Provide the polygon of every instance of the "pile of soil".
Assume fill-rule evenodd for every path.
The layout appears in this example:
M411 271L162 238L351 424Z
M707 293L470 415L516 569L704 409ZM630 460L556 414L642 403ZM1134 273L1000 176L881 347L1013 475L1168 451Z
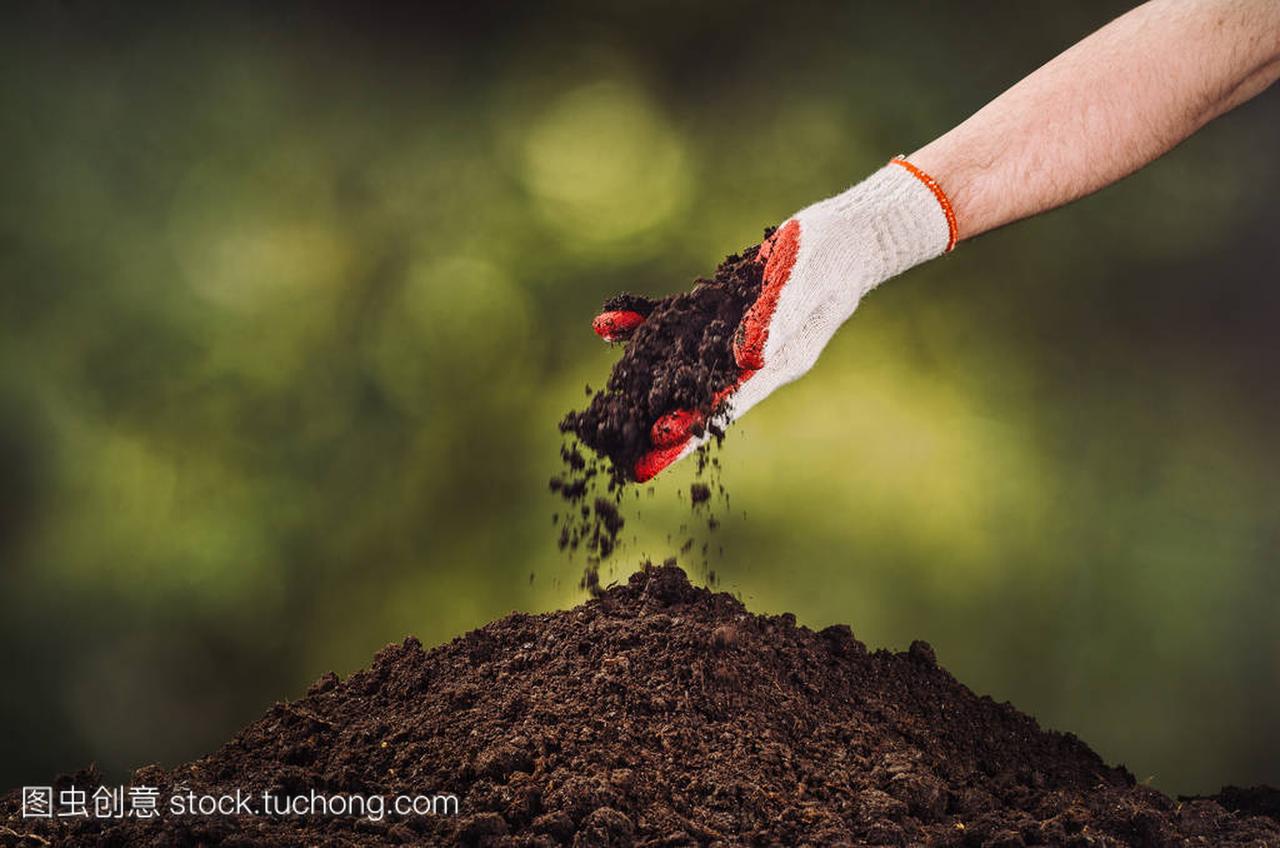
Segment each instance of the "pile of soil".
M645 570L576 609L538 616L515 614L428 652L413 638L380 651L371 667L342 680L327 674L301 700L278 704L213 755L166 772L154 766L136 772L135 783L170 789L375 793L454 792L461 798L460 814L374 820L347 818L165 818L111 822L19 819L16 792L0 805L0 845L296 846L461 845L524 846L938 845L953 846L1280 846L1280 823L1230 810L1211 799L1175 801L1104 762L1076 737L1046 731L1011 706L977 696L939 666L929 645L916 641L906 653L868 652L843 625L816 632L797 626L792 616L753 616L732 596L694 588L674 564ZM1264 809L1278 797L1269 789L1235 793L1236 807ZM74 778L81 788L94 778L88 772Z

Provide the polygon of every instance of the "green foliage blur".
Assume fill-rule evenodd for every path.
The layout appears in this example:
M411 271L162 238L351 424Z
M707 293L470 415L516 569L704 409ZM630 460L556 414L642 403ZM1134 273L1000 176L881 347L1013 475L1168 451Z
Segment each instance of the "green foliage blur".
M0 636L8 660L0 703L0 776L6 789L96 761L110 773L198 756L330 668L346 674L407 633L436 644L508 612L573 605L582 564L557 552L546 479L558 469L556 422L614 360L587 326L599 303L621 289L657 295L681 288L801 206L834 192L953 126L1005 87L1123 9L1126 3L566 3L357 11L360 4L159 6L46 2L10 9L0 40ZM791 611L812 628L845 621L873 648L927 638L960 680L1080 737L1166 791L1212 791L1224 783L1280 782L1280 395L1275 374L1280 303L1280 91L1271 91L1125 183L1069 208L988 236L877 290L804 381L779 393L732 431L720 455L732 505L717 536L719 579L757 611ZM687 518L687 467L640 500L606 580L623 579L642 557L673 554L667 535Z

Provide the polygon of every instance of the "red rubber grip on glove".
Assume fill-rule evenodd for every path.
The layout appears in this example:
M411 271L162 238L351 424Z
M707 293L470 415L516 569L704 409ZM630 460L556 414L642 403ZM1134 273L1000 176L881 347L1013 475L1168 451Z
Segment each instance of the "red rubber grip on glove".
M646 454L637 461L634 471L635 480L640 483L647 482L679 458L690 439L687 438L681 442L668 447L656 449Z
M630 310L612 310L600 314L592 321L592 328L604 341L611 342L628 337L635 329L645 322L645 316L638 312Z
M637 482L646 482L677 460L693 436L692 431L703 425L704 417L695 410L680 409L672 411L660 417L651 430L650 438L655 447L638 461L633 471ZM735 383L721 390L713 398L712 409L716 410L754 374L753 370L742 372Z
M764 349L768 338L770 325L784 286L788 282L798 254L800 239L800 226L798 220L790 219L762 245L757 258L765 261L761 293L743 317L734 339L734 355L739 368L752 371L764 366Z

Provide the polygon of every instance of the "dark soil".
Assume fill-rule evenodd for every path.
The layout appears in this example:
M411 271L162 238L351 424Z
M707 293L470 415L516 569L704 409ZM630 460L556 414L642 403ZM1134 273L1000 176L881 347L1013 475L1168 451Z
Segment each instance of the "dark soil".
M937 664L932 648L918 641L906 653L870 652L842 625L815 632L796 626L793 616L753 616L733 597L691 587L679 568L649 568L577 609L539 616L515 614L428 652L414 638L380 651L369 668L342 680L327 674L300 700L277 705L212 755L169 771L150 766L135 773L134 783L160 787L162 800L179 783L198 791L241 789L282 793L457 793L460 815L386 818L180 818L170 815L146 821L22 820L16 792L0 803L0 845L281 846L479 845L528 846L944 845L949 846L1280 846L1280 825L1269 818L1232 812L1212 799L1175 801L1103 761L1074 736L1045 731L1011 706L976 696ZM1236 790L1227 802L1262 812L1277 798L1273 790ZM76 786L92 790L95 775L75 775Z
M695 410L710 420L715 395L735 382L740 374L732 351L732 338L746 309L758 298L764 268L756 260L758 245L724 259L712 278L696 280L693 290L653 301L624 294L605 303L604 310L633 309L648 314L645 322L632 333L603 390L596 392L585 410L567 414L559 427L611 463L611 471L621 480L631 480L636 462L653 447L649 438L653 424L663 415L677 409Z
M630 310L646 315L645 323L632 332L603 390L585 389L591 400L585 410L567 413L559 428L572 441L561 447L562 471L550 480L550 490L565 502L554 515L560 550L585 550L587 560L581 585L594 591L598 586L598 565L618 548L625 519L620 511L627 484L634 481L635 463L653 447L649 433L662 415L681 408L699 412L705 422L713 419L715 395L736 382L740 374L732 351L732 337L747 309L758 298L763 276L756 245L725 259L710 279L699 277L691 291L656 300L625 293L606 301L601 311ZM697 506L710 498L711 487L698 483L691 492L691 504ZM706 449L701 450L696 465L699 476L713 464ZM702 436L701 424L693 432Z

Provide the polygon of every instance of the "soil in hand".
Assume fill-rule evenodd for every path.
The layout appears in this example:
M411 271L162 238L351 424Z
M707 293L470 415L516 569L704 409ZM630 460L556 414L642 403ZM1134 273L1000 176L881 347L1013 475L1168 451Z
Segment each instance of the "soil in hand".
M602 311L629 310L647 317L625 340L623 352L602 391L585 390L590 399L586 409L567 413L559 427L568 440L561 448L562 471L550 480L550 490L564 502L553 516L561 551L584 551L587 558L581 586L594 592L599 588L598 565L617 549L626 520L622 512L627 484L633 482L636 462L653 448L651 430L660 417L675 410L694 410L706 424L697 424L693 432L700 437L709 426L718 443L724 434L714 424L716 396L740 377L731 341L746 310L759 296L763 272L756 245L725 259L711 278L698 278L692 290L657 300L630 294L618 295L605 303ZM717 475L715 481L700 480L689 493L691 506L705 505L713 491L724 494ZM717 466L705 444L695 460L698 476ZM708 506L708 529L714 530L718 521Z
M708 422L713 418L715 395L735 383L740 373L733 354L732 339L747 308L758 298L764 269L757 259L758 245L724 259L711 279L699 278L691 290L652 302L626 294L605 303L604 310L632 309L648 316L625 342L624 352L614 367L604 389L596 392L585 410L568 413L559 427L609 462L611 472L618 480L633 480L636 462L653 447L650 436L653 425L665 414L680 409L696 411ZM694 432L702 435L701 425Z
M133 782L161 788L162 799L179 786L202 792L401 794L457 793L459 815L390 816L380 821L344 816L272 817L161 817L148 820L21 820L16 791L0 805L0 845L95 845L380 846L384 845L601 846L869 845L1009 846L1280 846L1280 823L1247 811L1267 808L1236 789L1237 813L1208 798L1176 802L1105 762L1074 736L1045 731L1011 706L977 696L939 666L929 645L917 641L906 653L868 652L845 626L810 632L788 616L753 616L733 597L692 587L678 567L651 567L576 609L538 616L515 614L428 652L413 638L381 650L370 667L344 680L326 674L301 700L278 704L213 755L172 770L141 769ZM93 773L75 776L77 787L92 790Z

